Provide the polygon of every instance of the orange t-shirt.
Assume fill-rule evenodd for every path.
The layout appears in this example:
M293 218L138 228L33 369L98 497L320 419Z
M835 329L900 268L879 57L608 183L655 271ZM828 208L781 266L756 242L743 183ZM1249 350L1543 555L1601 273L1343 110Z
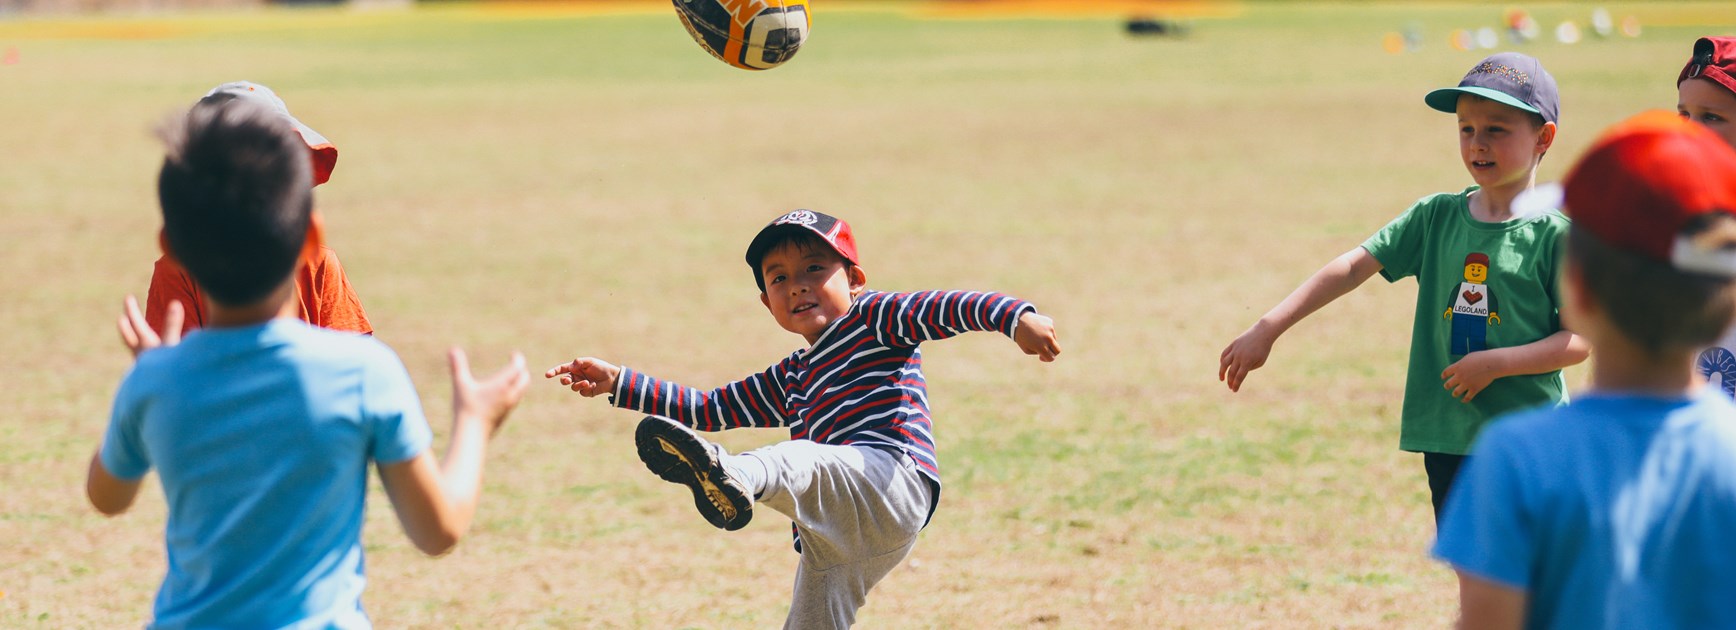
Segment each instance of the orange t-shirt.
M314 325L335 330L369 334L373 332L359 299L350 284L334 251L322 245L319 258L301 266L295 276L300 319ZM168 304L172 299L182 302L185 314L183 333L205 326L207 315L201 292L190 276L179 264L165 256L156 261L145 306L145 318L153 330L162 330Z

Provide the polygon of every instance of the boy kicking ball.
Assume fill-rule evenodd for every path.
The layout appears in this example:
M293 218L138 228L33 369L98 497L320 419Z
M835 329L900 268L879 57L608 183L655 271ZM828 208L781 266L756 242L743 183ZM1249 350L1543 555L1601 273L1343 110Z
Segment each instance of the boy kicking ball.
M762 292L759 298L782 328L802 336L810 344L762 372L706 393L594 358L580 358L545 373L587 397L608 394L613 405L653 415L642 420L635 435L640 457L660 478L690 487L698 510L713 526L734 531L749 523L757 501L793 519L801 556L786 628L843 628L851 625L869 590L907 556L938 502L940 482L918 344L971 331L998 331L1011 337L1024 352L1052 362L1060 350L1051 319L1037 313L1030 303L997 293L946 291L895 293L868 291L851 226L843 220L801 209L782 216L763 228L748 246L746 259ZM789 426L791 440L733 456L691 430Z

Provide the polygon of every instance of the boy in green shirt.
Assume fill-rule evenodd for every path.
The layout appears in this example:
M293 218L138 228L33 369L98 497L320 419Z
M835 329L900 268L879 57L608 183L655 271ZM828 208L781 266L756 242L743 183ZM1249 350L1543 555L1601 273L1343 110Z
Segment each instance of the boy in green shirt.
M1428 195L1359 246L1327 264L1226 347L1220 358L1220 379L1236 392L1249 372L1263 366L1277 338L1303 318L1355 288L1377 273L1390 282L1414 276L1419 286L1402 414L1400 449L1423 454L1436 519L1474 437L1487 420L1509 410L1567 401L1561 369L1586 359L1590 346L1560 326L1555 284L1558 249L1569 222L1555 209L1525 213L1513 201L1535 184L1535 169L1555 138L1559 106L1555 82L1536 59L1517 53L1498 53L1478 62L1456 87L1431 91L1424 100L1432 109L1456 114L1462 160L1475 184L1459 192Z

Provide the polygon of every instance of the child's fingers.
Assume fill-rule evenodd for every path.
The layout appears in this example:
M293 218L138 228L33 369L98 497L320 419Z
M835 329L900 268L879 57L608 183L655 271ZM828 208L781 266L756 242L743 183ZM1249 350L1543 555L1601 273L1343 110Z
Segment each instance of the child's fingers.
M185 318L185 307L179 300L171 300L167 306L164 323L165 329L159 332L163 345L175 345L179 343Z
M154 347L159 340L143 315L134 296L128 295L124 302L124 310L130 326L141 343Z
M125 345L136 353L139 348L139 340L137 334L132 328L130 320L123 314L117 318L117 329Z
M510 358L508 366L502 370L508 388L515 393L521 392L528 387L530 378L525 359L521 352L514 351Z
M141 321L145 318L143 318L135 296L131 295L127 295L123 301L123 313L130 321Z
M469 366L467 356L461 348L455 346L450 348L448 353L449 363L449 368L455 381L467 382L473 380Z
M1239 382L1240 378L1235 375L1246 363L1237 349L1237 343L1232 343L1224 349L1220 356L1220 362L1219 377L1220 381L1226 381L1230 378L1234 378Z
M572 362L561 364L551 368L545 372L545 378L552 378L561 374L570 374L576 372L577 360Z
M1471 389L1465 381L1454 374L1444 382L1443 387L1451 392L1452 397L1468 402L1469 400L1468 395L1473 395Z

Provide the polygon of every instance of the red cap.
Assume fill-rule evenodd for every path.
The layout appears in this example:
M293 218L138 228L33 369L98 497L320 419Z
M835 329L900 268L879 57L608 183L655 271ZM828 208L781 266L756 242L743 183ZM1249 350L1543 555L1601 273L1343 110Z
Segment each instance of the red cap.
M1715 213L1736 214L1736 152L1712 131L1666 111L1649 111L1630 118L1606 130L1571 169L1564 183L1564 211L1577 227L1585 229L1610 246L1668 264L1680 270L1736 278L1736 251L1699 244L1685 232L1701 217Z
M1467 255L1464 263L1465 265L1478 264L1487 267L1489 263L1489 257L1485 254L1478 252L1474 252Z
M1706 37L1695 41L1692 57L1679 74L1677 85L1691 78L1703 78L1714 82L1736 95L1736 37Z
M764 227L750 243L745 258L753 272L760 289L764 291L764 280L760 274L760 263L774 242L783 234L790 232L805 232L812 233L831 246L834 251L853 264L861 264L852 228L845 220L811 210L799 209L780 216Z

